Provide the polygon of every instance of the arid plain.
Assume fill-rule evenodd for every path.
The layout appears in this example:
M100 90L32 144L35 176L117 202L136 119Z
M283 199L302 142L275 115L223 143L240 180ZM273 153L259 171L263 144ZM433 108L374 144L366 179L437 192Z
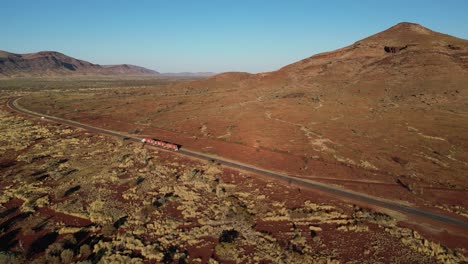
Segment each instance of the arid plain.
M30 110L140 137L152 137L180 144L184 148L300 178L307 179L444 215L466 222L468 215L467 191L468 143L468 41L435 32L416 24L403 23L336 51L316 55L272 72L259 74L225 73L202 79L103 78L73 77L66 79L1 79L3 103L13 96L24 96L18 103ZM1 241L4 260L10 261L65 262L88 261L223 263L278 263L399 262L403 263L466 262L467 248L466 228L356 201L291 183L154 148L18 114L4 105L1 111L1 128L2 156L0 160L1 184Z

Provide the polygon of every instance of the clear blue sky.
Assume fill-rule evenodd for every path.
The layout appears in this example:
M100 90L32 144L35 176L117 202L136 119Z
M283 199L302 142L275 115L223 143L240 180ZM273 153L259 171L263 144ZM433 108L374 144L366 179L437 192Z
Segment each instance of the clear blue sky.
M346 0L340 1L286 0L282 1L268 0L214 0L210 1L196 0L156 0L150 1L108 0L0 0L0 23L2 27L0 38L0 49L17 53L26 53L44 50L55 50L77 58L100 64L114 64L127 63L143 66L163 72L200 71L222 72L227 71L242 71L255 72L270 71L314 54L342 47L403 21L415 22L434 30L468 39L468 0Z

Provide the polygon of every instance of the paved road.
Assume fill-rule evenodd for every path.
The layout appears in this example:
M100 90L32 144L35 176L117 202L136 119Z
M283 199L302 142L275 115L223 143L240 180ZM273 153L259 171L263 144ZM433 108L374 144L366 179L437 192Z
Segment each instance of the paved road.
M313 181L294 177L244 164L238 162L211 156L206 154L190 150L183 147L178 152L178 153L197 158L217 162L226 166L260 174L275 178L289 181L304 186L312 188L329 193L342 198L355 200L390 209L407 214L421 217L445 223L454 225L468 229L468 222L463 220L438 213L408 206L384 200L364 194L342 189L336 187ZM10 108L18 112L63 124L81 128L94 132L127 139L136 142L141 142L141 138L130 136L119 132L103 129L80 123L51 116L45 115L28 110L18 105L18 101L22 97L14 97L9 100L7 104Z

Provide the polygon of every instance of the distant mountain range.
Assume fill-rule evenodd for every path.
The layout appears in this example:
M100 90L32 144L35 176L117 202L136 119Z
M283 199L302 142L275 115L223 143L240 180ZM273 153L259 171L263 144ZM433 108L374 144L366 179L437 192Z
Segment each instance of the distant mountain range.
M198 73L185 72L181 73L160 73L156 71L142 67L128 64L110 65L100 65L77 59L55 51L43 51L35 53L21 54L12 53L0 50L0 77L46 77L69 76L156 76L179 77L207 77L215 74L213 73L204 72Z
M218 73L210 72L181 72L177 73L160 73L161 75L171 77L209 77L217 74Z

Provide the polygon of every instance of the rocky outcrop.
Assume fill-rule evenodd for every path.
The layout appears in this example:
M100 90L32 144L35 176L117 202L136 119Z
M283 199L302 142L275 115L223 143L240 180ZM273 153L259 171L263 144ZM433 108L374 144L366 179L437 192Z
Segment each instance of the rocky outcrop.
M406 46L400 47L385 46L384 48L385 52L390 53L397 53L401 51L402 50L406 49L408 46L407 44Z

